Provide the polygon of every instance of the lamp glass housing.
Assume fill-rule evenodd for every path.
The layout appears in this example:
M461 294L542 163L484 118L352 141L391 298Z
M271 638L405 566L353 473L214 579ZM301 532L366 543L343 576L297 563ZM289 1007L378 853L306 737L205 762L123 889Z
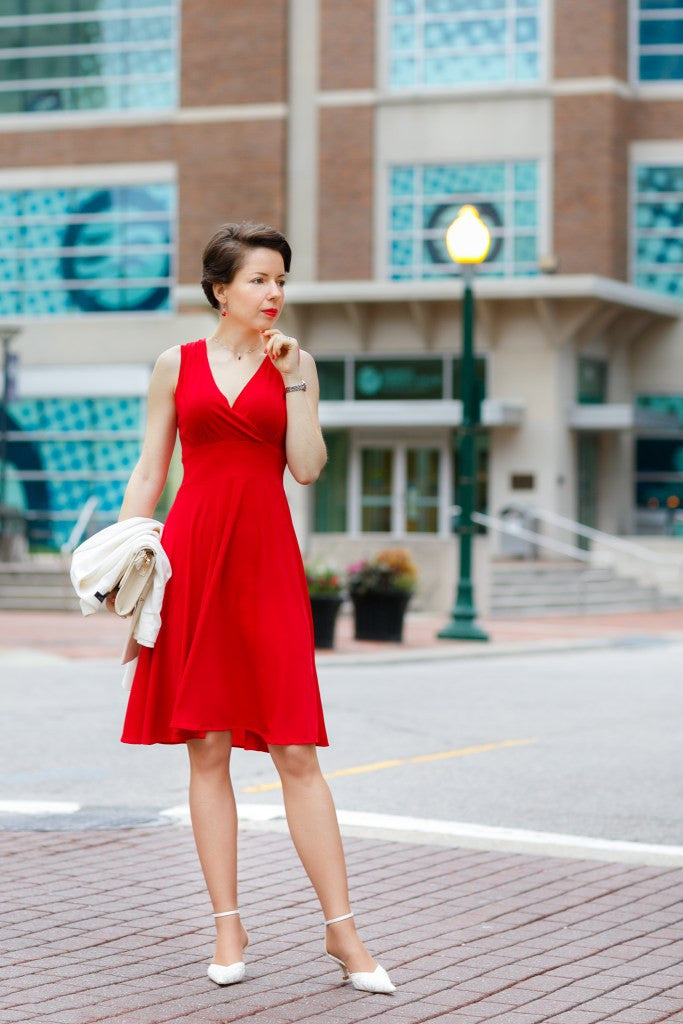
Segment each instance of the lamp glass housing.
M469 205L465 205L460 209L456 218L449 227L446 234L446 244L450 257L455 263L464 264L478 264L484 261L490 249L491 235L487 226L481 218L476 207Z

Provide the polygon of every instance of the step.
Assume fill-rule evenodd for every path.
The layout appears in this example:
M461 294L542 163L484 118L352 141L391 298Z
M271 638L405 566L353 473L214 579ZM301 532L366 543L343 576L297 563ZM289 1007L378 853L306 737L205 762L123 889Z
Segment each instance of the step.
M563 583L542 581L538 580L530 581L507 580L502 583L493 581L493 589L500 594L519 593L549 594L571 592L575 593L590 592L612 592L616 591L631 592L645 591L651 593L656 588L646 586L635 581L624 579L613 578L608 580L568 580Z

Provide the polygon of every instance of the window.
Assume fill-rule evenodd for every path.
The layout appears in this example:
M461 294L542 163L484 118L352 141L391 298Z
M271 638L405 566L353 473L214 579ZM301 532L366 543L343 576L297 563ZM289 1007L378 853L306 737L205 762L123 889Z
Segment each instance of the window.
M541 33L541 0L389 0L389 83L392 88L441 87L480 84L538 81L541 75L540 43Z
M390 532L392 528L392 510L394 467L394 454L392 448L362 448L361 453L361 532Z
M0 20L2 47L0 51L0 114L85 110L164 109L176 105L177 82L176 66L177 0L4 0Z
M635 212L633 236L634 264L632 268L632 278L637 285L677 297L683 297L683 164L675 166L670 165L638 164L635 169Z
M459 268L450 260L445 243L445 231L463 204L473 203L492 233L491 250L478 272L491 276L523 276L537 274L538 244L538 165L536 161L498 162L433 165L401 165L390 167L389 174L388 248L388 276L393 279L434 278L459 273Z
M683 422L683 395L638 395L636 401L638 406L668 414L679 423L680 433L673 431L667 436L656 437L650 436L638 438L636 442L636 478L635 483L636 521L639 532L652 534L665 533L683 536Z
M345 431L323 431L327 451L328 459L313 489L314 501L314 530L318 533L343 532L347 531L347 487L349 452L349 434Z
M113 522L121 505L130 474L139 456L143 421L142 400L136 396L99 396L95 398L53 396L19 398L8 403L8 428L7 463L9 487L8 503L21 509L27 517L30 544L56 549L66 541L86 500L92 495L99 499L94 521L101 527Z
M637 6L637 77L642 82L683 82L683 0L636 0Z
M579 404L601 404L607 402L607 379L608 365L606 361L598 359L583 357L579 357L577 365L577 396Z
M75 187L0 188L0 316L128 312L133 311L156 312L170 310L174 252L175 184L168 182L121 185L94 184Z

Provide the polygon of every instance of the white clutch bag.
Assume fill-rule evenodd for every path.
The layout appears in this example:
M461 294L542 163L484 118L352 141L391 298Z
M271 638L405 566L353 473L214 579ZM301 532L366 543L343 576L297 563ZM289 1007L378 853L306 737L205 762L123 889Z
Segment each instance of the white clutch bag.
M116 614L125 617L131 615L138 605L142 605L152 585L156 559L155 552L149 548L142 548L134 553L130 561L113 589L117 589L114 607Z

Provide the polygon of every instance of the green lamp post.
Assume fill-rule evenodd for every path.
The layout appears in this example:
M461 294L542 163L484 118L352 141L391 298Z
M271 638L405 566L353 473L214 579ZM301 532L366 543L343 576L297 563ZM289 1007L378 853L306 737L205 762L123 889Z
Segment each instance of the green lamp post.
M490 233L475 207L468 205L462 207L447 231L446 243L451 259L462 267L464 283L463 306L463 344L461 370L462 394L462 422L459 434L459 456L456 483L461 512L457 531L459 535L459 581L450 620L438 634L438 638L487 641L489 637L477 623L472 580L472 538L476 528L471 519L474 508L476 476L475 451L475 434L480 421L480 404L476 387L473 345L474 323L474 301L472 283L476 265L482 263L489 251L491 238Z

